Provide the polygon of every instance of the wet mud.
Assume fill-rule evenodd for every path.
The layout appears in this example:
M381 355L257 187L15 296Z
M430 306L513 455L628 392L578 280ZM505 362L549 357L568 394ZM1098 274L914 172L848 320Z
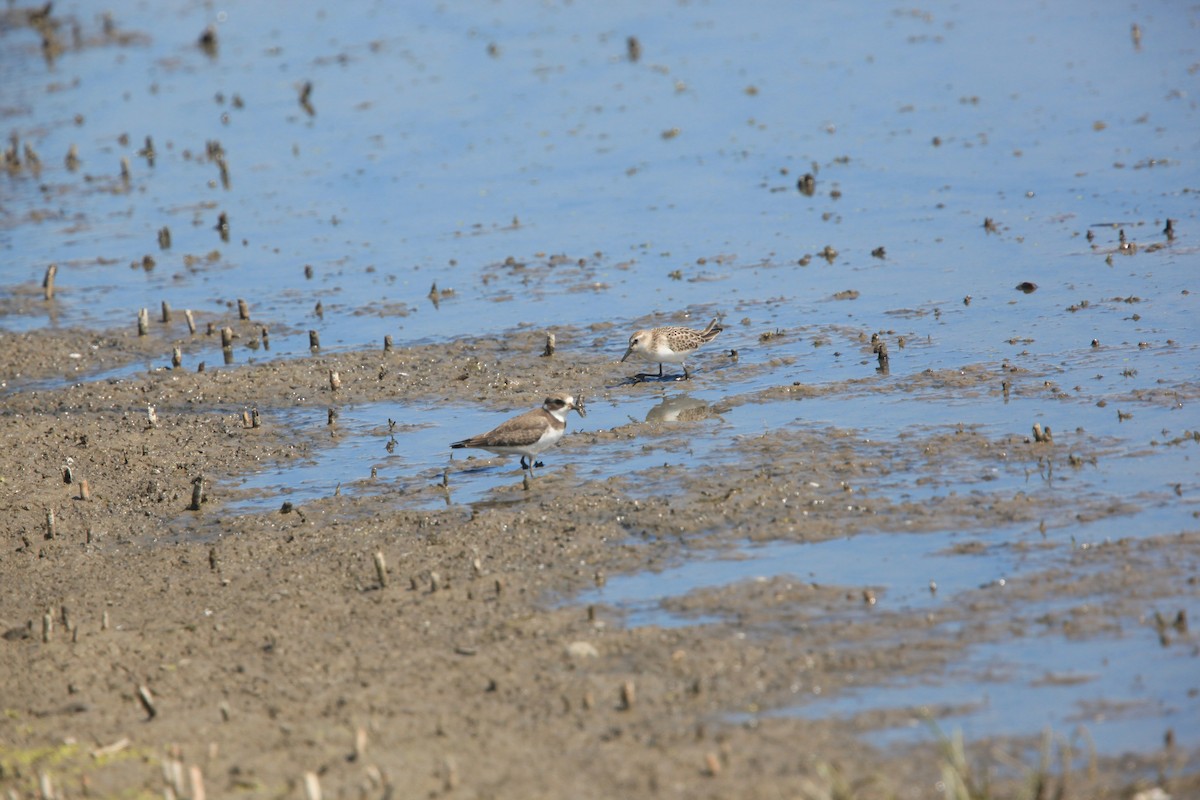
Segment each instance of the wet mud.
M299 794L313 779L330 795L579 796L810 796L853 784L861 797L929 797L950 759L931 732L926 748L878 749L859 735L882 725L929 725L954 708L922 708L816 720L781 711L855 687L938 674L970 647L1011 637L1014 626L1089 636L1127 627L1153 605L1164 609L1163 638L1192 648L1186 620L1176 626L1171 599L1193 582L1200 541L1194 532L1074 550L1055 535L1022 546L1064 550L1065 567L963 594L936 610L891 609L884 589L777 577L697 590L663 604L682 625L625 626L622 609L570 600L619 574L664 568L684 556L761 538L810 542L888 528L914 538L958 525L1027 524L1054 516L1056 500L1032 493L986 492L907 502L886 485L889 470L926 471L936 481L947 463L1038 470L1054 447L1015 436L998 442L965 429L876 443L839 431L789 432L731 440L737 456L716 472L653 469L591 481L572 468L570 453L600 440L672 436L671 425L709 425L711 416L668 423L632 421L609 431L569 435L527 489L518 476L489 502L464 507L453 501L458 472L429 476L425 493L447 495L442 510L404 510L405 500L388 491L329 497L264 513L233 515L223 511L223 480L265 463L283 463L330 444L328 431L275 425L273 410L387 399L412 407L468 395L483 404L514 404L564 384L596 399L635 387L609 388L614 359L598 351L541 358L542 336L531 333L389 352L353 352L194 372L168 369L5 394L3 483L7 546L0 560L5 710L4 782L25 795L46 775L68 794L157 793L181 769L179 793L195 796L194 779L214 793ZM1194 754L1169 744L1138 759L1070 758L1066 764L1075 796L1121 796L1140 784L1195 791ZM1035 738L970 743L964 769L992 769L999 786L1021 786L1049 746ZM70 376L74 351L107 337L42 332L37 347L6 348L8 369L26 374ZM1123 508L1079 498L1072 514L1121 515ZM1051 617L1023 617L1050 595L1066 603ZM196 477L208 484L199 510L188 510ZM933 389L945 379L935 373L904 389ZM253 406L262 422L250 428L242 412ZM1072 452L1089 459L1093 446L1083 441ZM341 389L330 389L329 371L342 375ZM116 342L135 342L129 332L108 334Z
M1182 798L1200 795L1196 619L1200 557L1195 456L1194 240L1189 45L1107 13L1096 42L1062 33L1097 23L1060 18L1054 8L1007 44L991 11L818 11L804 40L767 35L778 21L687 4L638 21L618 8L492 8L480 19L411 7L296 11L130 8L126 18L48 4L0 11L0 56L12 70L0 220L0 789L7 797L712 798ZM589 411L529 475L510 457L452 454L448 446L562 391L583 398ZM635 329L702 324L717 316L725 330L687 361L692 380L645 378L619 359ZM1031 725L1046 689L1098 688L1057 700L1061 727ZM254 477L293 480L305 468L325 481L301 493ZM1064 95L1047 91L1046 45ZM990 733L962 736L960 724L981 718ZM1118 62L1147 85L1111 78Z

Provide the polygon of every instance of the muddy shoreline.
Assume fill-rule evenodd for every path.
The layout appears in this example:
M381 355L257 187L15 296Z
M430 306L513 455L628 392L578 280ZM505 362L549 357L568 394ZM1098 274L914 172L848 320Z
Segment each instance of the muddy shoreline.
M9 800L90 797L436 798L1026 798L1154 800L1200 796L1196 619L1200 532L1192 403L1200 398L1194 318L1195 46L1169 3L1101 16L1053 5L932 7L681 4L650 11L606 4L295 7L118 4L108 13L68 1L0 10L6 129L0 247L0 794ZM559 391L585 398L589 407L530 480L511 459L446 448ZM726 328L691 360L692 382L635 382L619 359L633 330L665 325L701 326L716 316Z
M463 341L440 360L421 350L351 352L196 372L169 370L4 395L2 503L10 531L0 560L5 788L30 795L44 775L67 793L160 792L179 762L185 780L172 790L194 797L193 773L215 794L300 795L314 779L327 795L507 797L554 796L815 796L838 785L856 785L859 797L931 797L948 761L932 733L925 748L876 749L858 736L879 724L879 717L813 720L785 712L807 694L937 672L972 642L992 640L1007 626L1055 624L1011 617L1020 593L1077 592L1087 612L1066 615L1082 636L1127 617L1189 578L1184 564L1200 555L1195 533L1113 545L1099 558L1140 568L1096 574L1106 587L1083 585L1069 572L999 594L987 588L931 615L892 611L871 586L827 586L779 578L690 593L671 609L700 623L669 628L624 626L619 609L568 602L574 594L622 573L664 566L688 552L729 545L728 532L809 540L870 528L889 515L917 520L913 535L982 514L1034 521L1042 511L1033 498L960 498L920 512L866 491L886 460L936 449L949 458L1038 460L1030 442L990 442L971 435L932 436L889 453L837 446L837 437L796 434L779 441L740 441L746 466L711 477L675 473L667 496L639 493L633 479L582 480L570 467L570 452L593 436L636 436L648 423L566 439L528 492L517 484L504 502L413 511L389 491L332 497L268 513L228 515L222 511L221 477L321 448L324 431L295 431L272 423L272 409L377 399L436 403L450 386L483 402L510 403L566 382L585 394L602 395L612 367L602 355L538 360L536 336ZM1125 797L1136 786L1162 785L1176 797L1197 789L1196 754L1171 745L1130 759L1097 758L1067 770L1071 795ZM121 342L104 352L141 354L129 336L42 333L37 347L5 347L7 374L70 376L76 353L92 342ZM1036 770L1041 744L1034 738L969 743L970 762L1015 792L1029 776L1006 759ZM212 485L200 511L187 511L193 478L203 473ZM1126 599L1126 607L1086 605L1096 593ZM245 428L241 410L254 406L263 417L261 428ZM801 462L810 480L799 487L789 474ZM338 393L328 387L331 368L343 376ZM806 512L779 514L783 497Z

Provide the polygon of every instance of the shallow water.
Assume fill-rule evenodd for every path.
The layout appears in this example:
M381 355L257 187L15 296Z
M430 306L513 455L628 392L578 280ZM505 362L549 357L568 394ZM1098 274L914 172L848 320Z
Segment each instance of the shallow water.
M1152 749L1160 745L1168 728L1188 740L1195 735L1195 720L1200 711L1200 702L1189 688L1196 657L1189 647L1161 648L1152 629L1139 629L1109 637L1082 639L1044 636L1017 647L1008 642L976 645L952 671L932 682L925 678L899 680L895 685L851 690L834 698L811 700L798 705L795 713L810 717L845 716L880 709L910 711L907 724L873 733L867 738L879 744L909 740L914 735L929 735L922 710L938 706L957 706L960 712L938 717L941 730L961 729L968 740L985 736L1022 736L1048 729L1058 738L1072 741L1075 751L1085 756L1093 746L1101 755Z
M558 355L618 358L631 329L660 320L723 318L727 328L687 385L617 386L626 365L613 365L614 386L544 461L588 481L662 465L721 467L741 460L738 439L781 429L841 429L878 442L961 425L989 436L1028 432L1032 422L1053 426L1058 443L1101 442L1105 457L1060 479L1063 493L1135 499L1140 512L1069 529L1079 541L1196 529L1194 444L1157 445L1200 425L1192 409L1200 358L1195 336L1200 113L1193 97L1197 10L1170 4L927 6L925 12L825 3L515 6L416 7L366 2L330 10L319 4L150 5L132 0L107 5L119 30L142 34L126 46L105 39L91 5L59 2L54 13L77 21L88 45L45 64L30 30L0 34L4 121L41 154L42 174L7 174L0 223L0 330L134 326L138 308L192 308L204 319L230 318L240 297L272 332L271 352L237 350L238 363L306 356L312 329L328 350L494 336L526 326L577 332ZM1153 651L1157 681L1115 642L1036 637L1004 651L1014 670L984 687L974 667L995 662L989 644L973 648L963 669L930 685L879 687L797 711L841 714L901 704L990 701L958 720L972 734L1026 732L1043 724L1070 726L1087 698L1134 698L1150 711L1088 724L1104 747L1142 749L1162 734L1154 714L1170 717L1182 742L1200 739L1194 699L1179 699L1186 658ZM682 624L655 604L691 589L773 574L883 587L883 601L918 610L985 582L1038 569L1040 559L1004 546L1029 532L998 528L901 537L888 530L826 543L752 545L731 561L702 552L667 573L613 578L597 598L629 609L631 623ZM513 460L451 472L449 498L435 488L451 463L446 444L524 409L481 408L469 398L443 407L344 407L326 446L305 462L229 482L237 511L257 511L342 491L394 491L400 504L486 503L522 480ZM1022 490L1040 479L1017 470L987 471L972 462L943 464L932 484L900 471L876 491L912 500L950 492ZM673 413L659 404L677 396L711 406L714 417L686 424L686 447L665 423L647 430L635 453L623 442L582 446L587 434ZM905 379L977 364L995 372L985 392L964 392ZM1034 655L1051 652L1047 671L1098 673L1084 683L1031 690ZM888 331L892 371L881 376L858 333ZM838 387L817 398L763 401L756 393L791 384ZM50 262L59 264L56 300L24 304ZM286 410L280 419L309 430L325 427L325 412ZM195 43L206 24L218 28L219 54L209 58ZM955 540L987 537L980 555L945 555ZM205 153L207 141L222 143L231 183ZM167 332L161 364L187 332L179 320ZM219 363L218 345L196 340L194 358ZM816 173L813 197L795 188L804 172ZM158 151L153 166L137 153L149 135ZM62 160L74 143L83 164L71 173ZM311 115L298 102L303 82L312 81ZM853 556L868 544L881 558L867 566ZM645 481L646 491L669 491L669 475ZM641 60L627 58L628 35L640 38ZM1068 536L1069 506L1049 535ZM214 227L221 212L230 220L228 243ZM171 248L156 243L161 227L171 227ZM1120 250L1120 230L1139 247Z

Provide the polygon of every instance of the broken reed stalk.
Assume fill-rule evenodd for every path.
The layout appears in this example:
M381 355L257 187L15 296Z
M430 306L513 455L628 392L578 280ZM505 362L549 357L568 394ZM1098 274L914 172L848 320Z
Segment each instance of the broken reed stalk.
M367 744L367 733L366 729L362 727L357 727L355 737L355 745L354 756L356 761L361 763L365 757L365 752Z
M240 320L248 321L250 318L247 302L243 299L239 298L237 301L239 316Z
M888 344L881 338L876 341L873 346L873 350L877 356L878 364L882 368L887 366L889 362Z
M162 323L166 324L171 322L171 309L169 303L165 300L161 302L161 319Z
M231 327L228 326L221 328L222 349L227 350L233 349L232 348L234 333Z
M309 336L310 350L314 351L319 350L320 346L319 333L315 330L309 330Z
M90 756L94 759L99 759L108 756L114 755L128 748L131 744L130 738L123 737L122 738L108 745L96 748L90 752Z
M332 391L336 391L340 390L342 383L339 372L335 370L329 370L329 383Z
M321 800L322 795L319 780L316 773L310 771L304 773L303 780L306 800Z
M55 515L53 509L47 509L46 514L46 526L45 539L54 539L56 535L56 524Z
M261 416L256 406L251 409L251 428L257 428L261 426Z
M203 476L199 476L193 482L193 488L191 502L186 510L196 511L200 510L201 504L203 500L205 485L205 480Z
M180 347L177 346L173 348L172 355L172 367L175 369L179 369L182 364L182 353Z
M47 268L43 281L44 299L48 301L53 299L55 288L55 280L57 269L57 264L50 264Z
M186 797L186 787L184 786L183 765L177 758L169 757L162 764L164 780L168 787L167 795L173 797ZM179 748L172 748L173 756Z
M49 643L51 640L53 632L53 617L51 613L48 612L43 615L42 622L42 643Z
M385 558L381 551L377 551L374 555L374 561L378 582L381 588L385 588L388 582Z
M205 800L206 797L202 773L198 765L191 765L189 768L189 775L191 787L191 800Z
M384 347L383 345L384 352L391 352L393 349L393 337L390 335L385 335L384 340Z
M144 685L139 685L137 691L137 696L148 716L151 720L157 715L157 710L154 704L154 699L148 688Z
M83 479L79 482L80 492L80 500L85 501L90 501L91 497L89 483L87 479Z
M633 708L636 696L634 683L631 681L626 681L622 684L621 691L621 710L630 710Z
M184 314L188 326L189 334L194 335L196 332L196 327L193 312L189 309L185 309Z
M554 355L556 348L556 334L549 332L546 335L546 339L545 348L542 354L542 357L550 357Z
M137 318L138 334L140 336L144 336L148 334L149 326L149 316L148 309L143 308L139 310Z

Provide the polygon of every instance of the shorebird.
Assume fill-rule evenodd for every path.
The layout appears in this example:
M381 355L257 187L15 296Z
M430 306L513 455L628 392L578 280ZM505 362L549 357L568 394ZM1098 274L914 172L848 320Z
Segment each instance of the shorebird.
M450 444L452 449L467 448L483 449L502 455L521 455L521 469L528 469L532 472L534 456L554 446L564 435L568 411L575 410L581 417L585 415L583 398L578 398L566 393L554 393L547 397L540 408L531 410L507 421L490 431Z
M663 363L681 364L683 371L683 377L675 380L686 380L691 377L684 360L713 339L723 330L715 317L704 330L699 331L679 326L671 326L637 331L630 337L628 347L620 361L625 362L630 356L635 355L651 363L657 362L659 367L657 375L650 373L639 373L636 377L640 380L652 377L663 378Z

